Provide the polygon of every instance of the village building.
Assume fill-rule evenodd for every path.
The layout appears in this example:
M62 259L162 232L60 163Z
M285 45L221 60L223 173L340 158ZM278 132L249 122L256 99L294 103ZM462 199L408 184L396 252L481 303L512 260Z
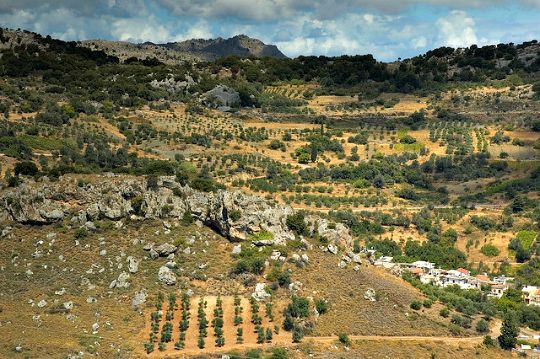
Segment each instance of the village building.
M528 305L540 306L540 288L536 286L524 286L522 290L523 295L525 303Z

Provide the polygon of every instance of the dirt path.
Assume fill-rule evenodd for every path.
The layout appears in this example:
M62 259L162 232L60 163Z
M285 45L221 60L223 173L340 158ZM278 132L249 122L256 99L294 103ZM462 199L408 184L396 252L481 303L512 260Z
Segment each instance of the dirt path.
M387 210L400 210L419 211L427 207L427 206L412 206L390 207L374 207L356 208L350 209L353 213L364 212L373 212ZM495 204L476 204L475 207L477 209L490 209L495 210L504 208L503 206ZM314 208L308 207L296 206L292 208L297 211L300 210L307 210L317 212L326 212L330 210L330 208ZM460 208L454 206L448 205L441 205L432 207L435 209L445 209Z
M421 336L379 336L375 335L371 336L355 336L353 335L348 338L352 341L425 341L440 341L446 344L460 344L464 343L477 344L482 343L484 336L470 337L455 337L433 336L429 337ZM310 340L322 344L332 344L339 340L337 336L327 336L325 337L304 337L305 342Z

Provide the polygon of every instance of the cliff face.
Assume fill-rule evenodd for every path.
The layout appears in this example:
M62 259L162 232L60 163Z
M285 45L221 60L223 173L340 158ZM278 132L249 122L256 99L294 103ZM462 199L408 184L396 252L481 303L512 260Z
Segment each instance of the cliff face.
M241 57L266 57L285 58L286 56L274 45L267 45L258 39L254 39L244 35L238 35L234 37L226 39L221 38L213 39L195 39L179 42L175 42L163 44L156 44L149 42L139 44L135 44L127 42L99 40L88 40L79 42L80 46L88 47L95 50L104 50L107 54L116 56L123 60L132 57L136 57L142 59L154 57L165 63L173 63L181 61L210 61L231 55L235 55Z
M259 197L246 195L239 191L220 190L214 193L196 191L187 186L182 186L175 181L174 177L161 177L156 188L149 189L145 179L113 176L97 176L96 180L89 184L80 185L75 179L64 178L57 182L44 181L38 182L28 181L16 188L5 190L0 196L0 220L7 222L13 221L25 224L44 225L67 219L76 224L82 225L102 218L117 221L127 218L134 220L165 218L183 219L187 215L218 232L231 240L245 240L251 234L255 234L263 230L273 233L273 243L282 243L295 237L287 227L286 222L287 216L293 213L291 207L274 205Z

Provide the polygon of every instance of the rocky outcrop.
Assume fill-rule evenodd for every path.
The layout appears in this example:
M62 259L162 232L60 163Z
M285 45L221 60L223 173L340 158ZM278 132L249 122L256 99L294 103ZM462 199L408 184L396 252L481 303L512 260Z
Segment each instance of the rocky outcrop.
M185 75L185 80L176 80L174 74L170 74L164 79L159 81L155 79L149 83L153 88L163 89L169 92L176 93L180 93L184 92L197 83L193 79L190 75Z
M123 272L118 276L118 278L112 281L109 287L110 289L119 288L127 288L131 285L128 281L130 277L129 273Z
M224 85L218 85L203 95L203 102L209 106L217 108L224 107L230 107L238 105L240 102L240 97L238 92Z
M50 224L68 217L75 225L84 226L98 219L107 219L115 221L128 217L134 220L142 219L182 218L187 211L193 218L210 227L222 235L234 241L247 240L250 235L263 231L272 232L272 239L265 242L266 245L281 244L288 240L294 239L294 235L286 226L286 217L294 212L289 206L281 206L273 204L258 196L247 195L239 191L220 190L216 192L201 192L177 183L174 177L160 177L157 188L148 190L146 180L142 178L109 175L97 176L92 183L80 186L75 178L65 177L56 182L51 182L44 178L40 182L26 181L18 187L4 190L0 196L0 221L13 221L26 224ZM155 252L162 256L166 256L176 250L154 248Z
M177 278L175 273L167 266L163 266L159 268L158 275L158 280L168 285L175 285L177 281Z
M332 244L328 246L328 251L334 254L338 253L335 247L335 243L343 247L351 248L353 244L353 240L349 228L341 223L330 223L327 219L314 216L307 216L305 219L311 236L317 233L321 237L322 237Z

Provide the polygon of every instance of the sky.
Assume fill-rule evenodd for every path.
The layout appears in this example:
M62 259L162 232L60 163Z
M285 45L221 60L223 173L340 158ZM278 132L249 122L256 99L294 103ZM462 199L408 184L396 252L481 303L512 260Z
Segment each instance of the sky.
M244 34L278 46L287 56L312 55L373 54L378 60L387 61L411 57L441 46L461 47L512 42L517 43L540 38L540 0L325 0L59 0L0 0L0 26L25 29L65 40L105 39L138 42L150 41L157 43L179 41L194 38L230 37L239 34Z

